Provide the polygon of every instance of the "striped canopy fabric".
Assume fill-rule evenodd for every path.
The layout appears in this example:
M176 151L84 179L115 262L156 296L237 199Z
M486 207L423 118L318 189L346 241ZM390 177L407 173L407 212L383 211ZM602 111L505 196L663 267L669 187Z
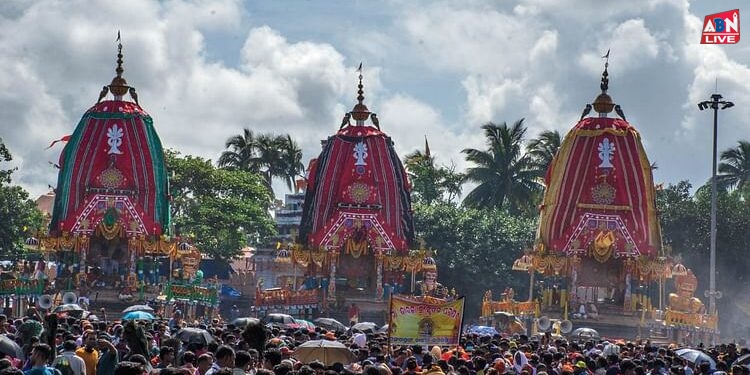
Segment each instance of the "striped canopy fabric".
M114 100L99 102L85 113L71 136L60 157L60 169L50 230L51 234L58 235L63 232L88 235L99 233L108 238L118 237L159 236L167 230L169 224L168 183L162 145L154 127L152 119L138 104L127 101Z
M358 256L368 251L387 252L392 251L407 252L413 236L414 230L408 181L402 164L394 149L392 139L377 128L363 125L351 125L342 128L325 142L324 149L311 168L300 230L300 240L306 246L316 249L340 250Z
M554 253L581 254L590 255L601 262L613 257L657 256L661 248L661 236L655 205L655 191L650 163L645 153L638 131L625 120L603 117L589 117L581 120L566 136L547 173L546 181L547 187L541 211L537 246Z

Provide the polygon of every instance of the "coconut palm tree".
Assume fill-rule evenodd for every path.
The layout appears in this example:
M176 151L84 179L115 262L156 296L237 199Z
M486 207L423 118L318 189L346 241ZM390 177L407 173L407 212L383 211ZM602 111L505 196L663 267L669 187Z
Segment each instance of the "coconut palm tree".
M718 166L717 184L724 189L736 189L741 192L750 187L750 142L744 140L740 140L737 147L728 149L722 152L720 156L721 161Z
M244 128L242 134L235 135L229 138L225 143L225 147L227 150L222 153L218 161L218 166L223 168L234 169L258 172L257 166L252 162L255 155L255 150L257 139L255 134L249 128Z
M242 133L231 137L225 143L227 150L222 153L218 161L219 168L237 169L262 174L265 184L272 192L272 178L282 178L291 191L295 179L304 169L302 162L302 151L298 144L292 140L291 136L287 134L283 135L263 134L257 135L246 127Z
M487 140L487 146L486 150L470 149L461 150L466 156L466 160L475 165L467 169L466 180L479 184L465 198L463 202L466 206L479 208L488 207L507 207L512 211L527 211L533 207L542 189L539 179L538 171L531 157L523 154L521 150L526 130L522 119L517 121L510 127L505 123L498 125L491 122L481 126Z
M561 144L561 137L559 131L553 130L555 131L544 131L536 138L531 140L528 144L527 149L527 155L531 157L532 161L540 176L543 177L546 175L547 171Z
M284 175L279 177L283 178L288 188L297 192L297 187L295 183L296 178L304 175L303 174L305 169L302 159L302 150L298 144L288 134L281 137L282 156L285 166L285 171Z

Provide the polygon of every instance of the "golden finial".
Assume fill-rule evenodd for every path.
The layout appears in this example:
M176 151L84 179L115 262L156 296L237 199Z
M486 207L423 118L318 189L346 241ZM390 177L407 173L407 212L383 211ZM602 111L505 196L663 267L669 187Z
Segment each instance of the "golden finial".
M371 113L365 104L363 103L364 99L364 95L362 79L363 79L362 70L362 64L361 62L357 70L359 79L358 90L357 92L358 94L357 98L358 102L351 111L352 117L355 120L359 126L363 125L363 122L369 118Z
M123 66L123 55L122 50L123 46L121 42L121 38L120 31L118 30L116 42L118 50L116 62L117 64L115 71L116 75L108 86L104 86L99 96L98 103L110 92L113 94L115 100L122 100L122 97L129 92L135 103L138 104L138 98L134 88L130 87L123 76L124 69Z
M614 108L615 104L612 99L607 93L609 80L608 75L608 62L610 53L609 49L606 54L601 57L605 59L605 65L601 80L600 86L601 92L596 98L592 104L595 111L602 117L606 117L606 114L610 113Z

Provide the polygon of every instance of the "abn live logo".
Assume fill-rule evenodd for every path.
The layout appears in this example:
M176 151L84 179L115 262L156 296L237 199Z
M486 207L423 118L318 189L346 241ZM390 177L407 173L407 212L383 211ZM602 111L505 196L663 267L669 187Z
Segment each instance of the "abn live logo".
M701 40L701 44L735 44L739 42L740 38L740 30L739 9L738 9L723 12L705 16Z

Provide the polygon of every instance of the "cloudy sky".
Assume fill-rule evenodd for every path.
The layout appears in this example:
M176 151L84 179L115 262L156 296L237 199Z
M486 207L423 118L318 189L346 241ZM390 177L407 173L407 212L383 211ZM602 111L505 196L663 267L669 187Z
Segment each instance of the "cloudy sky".
M56 160L62 147L45 150L50 141L71 133L83 113L95 102L101 87L113 78L117 29L122 31L127 81L138 89L141 105L151 114L165 146L216 160L226 139L246 126L258 132L290 133L303 147L306 160L319 154L320 141L336 131L342 115L355 104L357 64L364 62L366 103L379 116L382 129L393 137L401 156L422 146L426 135L439 163L466 167L459 150L484 146L478 126L489 121L500 122L526 118L529 138L552 128L566 133L580 115L582 108L596 96L603 63L600 56L610 48L610 93L642 135L651 160L658 164L655 180L668 183L686 179L701 185L711 174L711 114L697 111L696 103L709 97L715 88L738 106L720 114L719 150L734 146L739 139L750 139L750 112L750 34L733 46L699 45L703 15L738 8L748 17L742 1L702 1L670 0L604 2L599 0L544 0L368 1L346 0L220 1L161 1L7 0L0 2L0 135L15 156L15 180L37 196L56 183L56 171L47 162Z

